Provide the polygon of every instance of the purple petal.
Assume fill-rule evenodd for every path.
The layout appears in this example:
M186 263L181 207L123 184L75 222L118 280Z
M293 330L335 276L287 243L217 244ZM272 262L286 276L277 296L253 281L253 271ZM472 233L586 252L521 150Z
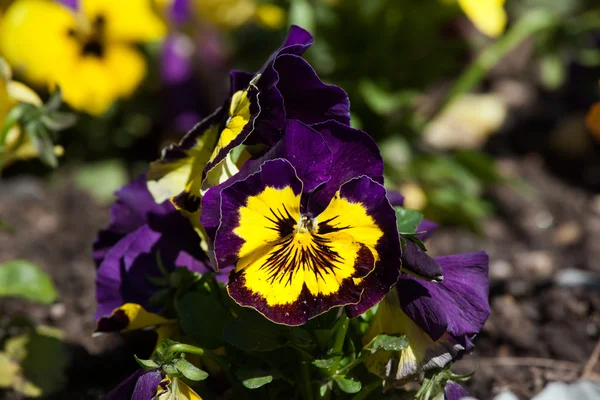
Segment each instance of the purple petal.
M488 270L488 255L484 252L478 252L434 258L444 270L444 281L440 283L433 283L420 280L406 274L402 275L396 287L400 298L401 305L405 313L426 332L433 340L437 340L446 332L458 338L477 334L482 328L490 313L490 308L488 300L489 289Z
M56 2L65 6L72 9L72 10L77 11L79 8L79 0L56 0Z
M277 87L284 99L286 119L296 119L308 124L320 123L332 119L346 125L350 125L350 103L347 95L344 90L337 86L323 83L309 63L297 55L283 55L276 58L274 66L279 76Z
M459 384L448 380L444 388L445 400L460 400L466 397L469 397L469 393Z
M388 199L393 207L399 206L402 207L404 203L404 196L397 191L389 189L388 188L387 195Z
M383 183L383 160L375 142L367 133L351 128L336 121L331 120L323 123L310 126L323 136L332 153L332 163L333 167L330 173L331 179L311 196L309 206L309 214L318 215L324 210L334 194L342 184L360 176L366 176L381 184Z
M126 399L139 400L150 400L155 396L158 386L162 378L160 371L147 371L141 368L140 368L122 382L110 392L100 397L100 400L122 400Z
M157 371L148 371L143 375L139 378L136 384L132 395L131 400L149 400L155 398L157 391L159 385L162 380L162 376L161 372Z
M191 8L190 0L174 0L169 13L170 18L172 22L178 25L185 23L189 19L191 12Z
M168 201L161 204L156 204L146 186L146 179L144 175L140 175L136 180L125 186L115 193L117 197L110 210L110 223L108 227L99 232L93 245L93 256L97 266L101 263L109 249L127 234L134 231L143 225L146 221L149 215L165 215L170 212L174 212L174 208Z
M437 281L442 279L443 275L443 271L440 265L416 244L412 241L406 238L406 246L402 254L402 268L414 273L418 276L431 280Z
M284 136L261 160L262 162L272 159L283 158L289 161L295 169L296 174L303 184L303 192L307 193L313 190L318 186L328 181L333 167L331 151L321 134L303 123L295 120L291 120L286 123Z

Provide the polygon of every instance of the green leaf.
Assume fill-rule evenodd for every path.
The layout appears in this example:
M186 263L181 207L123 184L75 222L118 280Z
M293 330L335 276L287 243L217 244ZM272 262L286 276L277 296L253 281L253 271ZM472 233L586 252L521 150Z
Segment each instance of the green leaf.
M558 90L563 84L567 75L566 74L565 64L558 53L551 53L543 56L540 61L540 76L542 84L549 90Z
M359 82L358 88L364 100L371 109L378 115L388 115L402 107L411 106L419 94L418 92L414 91L406 90L393 93L388 92L370 80L363 80Z
M246 388L251 389L256 389L261 387L267 384L272 382L274 378L273 374L258 368L247 366L243 366L235 372L235 376L239 379Z
M121 160L106 160L100 162L87 164L78 169L74 177L75 183L80 189L90 194L101 204L109 204L113 201L114 197L113 193L128 182L128 175L125 166Z
M391 335L381 334L376 336L372 342L370 352L374 353L381 350L398 352L404 350L408 347L408 340L406 336L393 336Z
M408 209L401 207L394 207L396 212L397 223L398 231L403 234L411 234L416 232L416 230L423 219L423 215L419 212L415 210Z
M335 376L334 379L340 390L346 393L350 393L350 394L359 392L361 390L362 386L361 382L344 376Z
M57 293L49 276L38 267L26 260L16 260L0 264L0 297L8 296L11 297L20 297L29 300L45 304L49 304L53 302L57 299Z
M59 86L56 89L44 106L45 109L47 113L51 113L57 111L60 107L62 103L62 92Z
M335 358L330 358L326 359L321 359L313 360L312 363L315 367L320 368L325 368L325 369L330 367L334 364L335 360Z
M138 364L145 369L156 369L160 367L160 365L153 360L149 359L141 359L134 355L134 357Z
M175 361L174 365L179 372L185 377L190 380L195 381L199 381L204 380L208 377L208 373L198 368L188 361L182 358L180 358Z
M226 323L223 329L223 337L227 342L241 350L246 351L257 351L261 352L274 350L283 346L286 342L285 335L286 331L285 327L272 323L258 313L243 313L238 319Z
M184 332L196 341L199 346L209 349L213 349L219 347L223 344L222 332L224 327L227 323L232 321L232 317L226 308L212 295L203 294L198 292L186 293L179 302L177 310L180 317L180 323Z
M34 121L25 125L25 130L31 143L42 162L55 169L58 165L58 161L55 153L54 152L54 145L51 134L45 126L40 122Z
M77 119L75 114L60 112L53 112L48 114L44 115L40 118L41 122L49 129L53 131L60 131L68 128L72 126L76 123Z

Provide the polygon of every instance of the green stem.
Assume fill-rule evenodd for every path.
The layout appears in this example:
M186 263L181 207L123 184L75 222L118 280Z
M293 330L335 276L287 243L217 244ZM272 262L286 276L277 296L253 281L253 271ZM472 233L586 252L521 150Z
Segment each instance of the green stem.
M331 375L335 375L337 372L341 358L341 354L342 353L348 328L349 328L350 321L347 315L343 311L337 324L341 324L337 330L333 348L332 350L333 354L340 354L340 355L336 356L333 365L327 370Z
M301 388L303 397L306 400L314 400L312 388L312 383L310 367L310 361L303 358L300 363L300 368L302 384Z
M550 12L542 10L535 10L528 13L518 20L508 32L485 49L481 53L477 59L472 63L468 69L464 71L447 94L438 109L438 113L442 111L460 95L470 91L480 83L480 82L495 65L505 56L531 35L540 31L547 29L555 24L556 20Z
M168 350L168 354L179 353L196 354L194 355L204 356L207 351L201 348L192 345L180 343L179 343L169 346Z
M380 380L376 380L371 382L362 388L360 392L353 396L351 400L363 400L367 398L371 393L382 385L382 381Z

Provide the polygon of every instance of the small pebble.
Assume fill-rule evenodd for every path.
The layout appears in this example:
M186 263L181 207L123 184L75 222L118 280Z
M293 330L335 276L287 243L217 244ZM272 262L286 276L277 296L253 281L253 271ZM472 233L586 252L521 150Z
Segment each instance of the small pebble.
M553 244L560 246L567 246L572 245L579 241L582 237L582 228L577 222L573 221L569 221L558 226L554 232L553 237Z
M515 262L518 273L527 275L536 278L547 278L551 276L553 271L553 261L551 257L548 253L541 251L534 251L530 252L517 254L515 257Z
M508 261L504 260L495 260L490 263L489 272L490 279L495 280L506 280L510 278L513 274L513 267Z
M546 229L553 225L554 219L554 217L547 211L539 211L535 216L535 223L537 227L541 229Z
M50 309L50 317L55 320L61 319L65 315L66 311L66 307L65 307L64 303L58 303L53 305L52 305Z

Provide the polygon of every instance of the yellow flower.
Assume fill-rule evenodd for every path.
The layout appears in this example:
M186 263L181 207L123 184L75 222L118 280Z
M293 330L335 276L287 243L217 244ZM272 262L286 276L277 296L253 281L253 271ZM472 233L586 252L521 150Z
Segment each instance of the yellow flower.
M158 40L165 34L165 26L153 11L150 0L129 0L121 2L110 0L82 0L80 9L76 12L55 2L43 0L16 0L5 12L0 30L0 50L13 67L24 74L31 82L50 86L59 85L62 89L64 100L74 108L96 115L104 114L115 100L128 97L136 90L146 73L146 64L142 55L133 47L134 43Z
M467 16L480 31L491 37L499 37L504 31L507 20L507 16L504 7L505 0L457 0L460 6Z
M195 10L200 18L210 22L223 29L234 29L254 19L266 27L274 29L282 27L285 22L286 13L281 7L271 4L257 4L257 0L195 0L194 3Z
M11 109L20 103L26 103L38 106L42 106L42 102L39 96L31 89L22 83L12 80L12 73L8 64L0 57L0 133L5 125L7 115ZM6 136L4 147L0 153L0 169L7 166L14 161L35 158L38 154L19 125L12 126ZM55 146L54 150L56 155L61 155L63 150L61 146Z

